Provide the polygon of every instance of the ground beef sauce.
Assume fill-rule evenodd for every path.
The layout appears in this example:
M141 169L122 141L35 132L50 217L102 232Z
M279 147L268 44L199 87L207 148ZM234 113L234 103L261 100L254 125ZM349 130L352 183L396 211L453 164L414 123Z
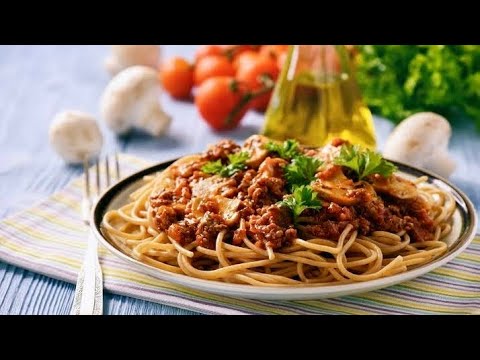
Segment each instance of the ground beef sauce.
M379 195L369 187L365 189L356 183L357 189L350 190L349 196L359 198L355 205L345 206L318 196L322 201L322 208L318 210L307 209L302 214L302 218L308 219L295 225L289 209L277 205L288 193L283 169L289 163L275 154L264 150L266 139L256 134L253 139L249 137L242 148L230 140L223 140L211 146L201 155L199 160L173 169L175 188L162 191L151 196L150 200L156 227L183 246L195 241L199 245L214 250L218 232L225 231L224 241L240 246L246 237L258 247L264 249L268 246L275 250L291 245L294 239L298 237L305 239L316 238L337 239L349 223L362 235L367 235L373 231L381 231L398 232L405 229L414 242L433 240L433 220L429 217L427 204L419 197L411 199L400 199L383 193ZM247 168L230 177L224 178L202 172L201 167L209 161L221 160L226 165L229 155L245 150L251 154L253 160ZM234 200L236 217L227 219L223 215L218 202L219 197ZM317 179L327 179L339 169L324 165L316 175ZM191 194L204 182L203 196L196 197ZM337 148L345 142L337 138L328 146ZM305 148L302 152L309 157L319 153ZM245 222L245 229L238 228L242 218ZM350 172L342 168L343 173L348 177Z

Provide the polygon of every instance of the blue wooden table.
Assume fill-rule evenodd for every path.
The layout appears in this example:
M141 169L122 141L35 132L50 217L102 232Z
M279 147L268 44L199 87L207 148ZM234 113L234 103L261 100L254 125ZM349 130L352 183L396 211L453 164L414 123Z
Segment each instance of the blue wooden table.
M103 67L103 61L109 50L107 46L0 46L0 218L29 207L34 203L61 188L72 178L81 174L81 168L66 165L54 154L48 144L48 127L55 113L64 109L76 109L92 113L99 118L99 98L110 77ZM220 134L211 132L198 116L195 107L188 103L174 101L164 94L162 100L165 110L173 116L173 123L168 135L160 140L136 133L119 139L101 125L106 140L104 152L116 149L155 161L161 161L201 150L209 143L225 137L241 140L258 131L262 121L261 115L251 112L245 118L241 127L232 132ZM74 286L0 262L0 314L68 314L73 300ZM478 209L480 205L480 134L476 134L472 126L467 124L455 129L451 143L451 150L458 161L458 167L451 179L471 197ZM188 311L107 293L105 297L105 314L194 314ZM163 46L163 56L181 55L192 59L195 46ZM394 125L385 120L376 118L376 125L380 148Z

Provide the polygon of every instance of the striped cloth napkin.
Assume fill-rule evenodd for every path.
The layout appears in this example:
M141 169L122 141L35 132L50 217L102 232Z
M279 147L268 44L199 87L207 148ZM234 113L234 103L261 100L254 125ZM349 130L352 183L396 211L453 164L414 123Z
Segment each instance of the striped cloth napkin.
M261 301L241 299L209 294L156 279L140 272L109 253L103 247L99 250L105 289L111 292L182 308L206 314L465 314L480 313L480 237L477 237L466 251L445 266L414 280L384 289L355 296L347 296L333 299L300 301ZM86 249L87 230L80 217L80 205L82 194L82 178L76 178L67 187L29 209L14 215L0 222L0 260L58 279L74 284ZM120 158L123 175L149 165L149 162L123 154Z

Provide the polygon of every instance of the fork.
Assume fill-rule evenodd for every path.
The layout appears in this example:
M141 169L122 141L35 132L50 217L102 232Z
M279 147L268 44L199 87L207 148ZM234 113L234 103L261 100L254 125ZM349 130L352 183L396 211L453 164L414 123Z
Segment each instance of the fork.
M101 269L98 258L98 243L90 225L90 213L93 205L101 194L102 186L99 159L95 159L95 195L91 189L89 173L89 161L85 158L83 163L84 169L84 192L82 202L82 215L83 221L88 227L89 231L87 249L82 266L78 275L75 294L72 308L71 315L103 315L103 278ZM105 172L104 184L107 189L112 182L109 160L107 154L103 164ZM116 151L114 155L115 169L115 181L120 180L120 171L118 157Z

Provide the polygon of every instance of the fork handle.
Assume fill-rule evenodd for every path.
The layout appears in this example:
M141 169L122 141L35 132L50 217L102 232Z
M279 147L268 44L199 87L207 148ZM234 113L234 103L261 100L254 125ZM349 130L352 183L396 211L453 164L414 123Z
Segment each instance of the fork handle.
M98 258L98 245L97 240L92 231L93 230L89 230L88 242L88 246L86 255L78 276L74 300L71 315L103 315L103 278Z
M92 206L89 195L88 197L84 197L81 204L82 216L83 221L87 224L89 223L90 211Z

